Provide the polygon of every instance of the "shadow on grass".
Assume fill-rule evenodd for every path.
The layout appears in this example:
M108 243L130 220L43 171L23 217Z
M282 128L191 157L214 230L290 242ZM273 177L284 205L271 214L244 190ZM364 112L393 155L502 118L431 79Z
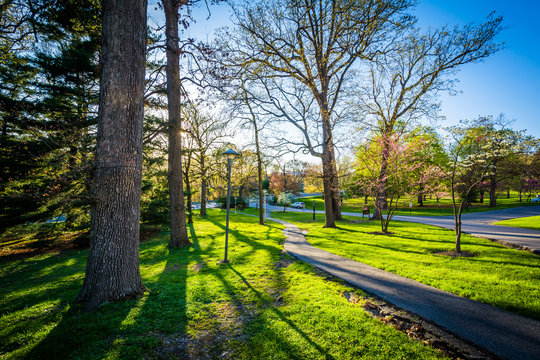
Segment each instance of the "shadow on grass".
M141 276L145 277L144 272L145 267L149 271L165 258L166 262L161 272L154 281L148 279L144 281L151 292L138 299L121 301L106 304L93 312L85 312L81 304L68 305L66 301L58 310L47 315L50 321L40 325L54 328L25 356L30 359L97 358L115 357L126 358L140 358L142 354L158 348L168 333L177 333L181 339L185 339L186 321L186 287L187 267L194 251L190 249L175 249L167 250L164 242L156 241L142 245L140 252L145 254L140 259ZM185 359L185 348L177 347L172 350L166 349L167 356L174 355ZM74 295L69 300L73 299Z
M254 295L261 310L267 309L270 311L308 343L313 348L327 359L333 359L333 357L280 311L276 306L275 299L264 295L251 284L231 263L237 264L242 262L243 258L258 250L263 250L276 255L273 260L278 261L278 253L275 247L263 244L248 237L242 234L238 231L230 228L229 231L237 241L247 244L251 247L251 251L242 256L231 259L231 262L222 265L222 269L230 269L246 288ZM304 352L299 347L294 345L280 334L274 333L274 337L279 343L280 349L286 349L292 358L304 358ZM213 275L221 281L227 293L231 298L237 307L242 308L242 302L236 294L233 286L225 278L221 270L218 269ZM278 284L283 284L282 272L272 265L272 273ZM225 229L224 225L212 219L208 219L213 223L220 228ZM268 227L267 234L272 230ZM249 327L249 324L244 325Z

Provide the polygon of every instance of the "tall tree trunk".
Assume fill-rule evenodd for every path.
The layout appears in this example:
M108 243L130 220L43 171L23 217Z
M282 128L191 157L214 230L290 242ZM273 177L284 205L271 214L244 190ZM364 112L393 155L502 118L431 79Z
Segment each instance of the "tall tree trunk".
M333 196L332 186L333 184L332 177L331 154L328 150L328 145L327 141L324 141L323 144L322 163L323 173L323 194L325 209L325 223L324 227L331 228L336 228L335 221L334 208L332 196ZM323 127L323 138L327 139L325 127Z
M339 183L339 178L337 169L337 165L335 159L334 147L332 142L330 159L332 159L332 166L331 170L332 172L332 189L333 193L332 198L332 202L334 217L337 221L342 219L341 208L341 197Z
M187 233L187 226L186 226L181 153L181 103L180 95L181 87L179 71L179 55L180 57L178 26L179 14L179 7L184 4L174 0L162 0L164 9L166 26L166 52L167 64L166 68L169 127L168 168L169 195L170 199L171 233L169 243L169 247L183 247L190 244Z
M139 266L140 204L142 174L142 136L144 109L143 98L144 89L146 34L146 0L102 0L103 23L102 32L102 65L100 85L100 94L99 117L96 153L96 166L92 188L93 201L91 215L90 247L83 286L77 300L85 303L86 309L94 309L105 302L134 297L141 295L145 289L140 277Z
M201 203L200 214L201 216L205 216L207 215L206 211L207 203L207 183L205 162L204 153L203 155L201 151L200 159L201 173Z
M258 188L259 206L259 224L264 226L264 213L263 198L262 175L262 161L260 149L259 138L259 131L257 125L256 119L253 119L254 133L257 161Z
M321 111L323 143L322 159L323 175L323 184L325 211L325 223L324 227L331 228L336 228L335 221L337 219L341 219L341 209L339 201L339 186L337 176L337 169L335 159L332 131L328 109L327 95L324 91L318 99L319 106Z
M510 197L510 190L508 187L507 192L507 199L511 198Z

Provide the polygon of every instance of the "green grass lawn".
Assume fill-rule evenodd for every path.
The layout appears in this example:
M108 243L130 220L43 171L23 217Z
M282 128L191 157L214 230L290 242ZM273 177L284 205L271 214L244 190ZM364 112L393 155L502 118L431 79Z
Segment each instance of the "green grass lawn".
M529 229L540 230L540 216L533 216L529 217L520 218L505 220L494 223L494 225L498 225L514 227L525 228Z
M475 257L452 258L433 254L439 251L454 249L454 231L420 224L391 221L389 229L394 235L374 235L373 232L380 231L380 223L358 219L337 221L338 229L322 229L323 214L318 214L316 222L312 222L310 214L272 212L272 216L289 221L308 231L307 240L316 247L416 280L431 286L540 320L540 257L531 253L507 248L491 241L466 235L462 235L462 250L475 253Z
M453 215L451 198L443 198L437 203L436 198L428 199L424 202L424 206L419 207L416 201L412 201L412 208L409 208L409 201L404 202L396 213L396 215L429 216L449 216ZM474 203L463 213L472 212L480 212L489 211L522 206L530 206L535 204L524 201L520 202L517 193L511 192L511 197L506 199L506 194L501 194L497 199L497 206L493 207L489 207L489 201L487 197L483 203ZM354 199L346 199L342 208L342 212L362 212L362 208L364 204L364 198L358 198ZM314 199L315 201L316 210L324 210L324 202L322 196L311 196L307 197L299 198L298 201L302 201L306 204L306 209L312 209ZM368 203L371 212L373 212L373 199L369 198Z
M140 259L142 280L150 291L139 299L107 304L94 312L84 312L81 305L72 303L81 287L84 275L87 250L72 250L15 260L0 260L0 279L2 286L0 297L0 359L97 359L178 358L283 359L426 359L443 358L438 352L367 315L361 304L349 303L342 294L346 291L360 292L318 273L305 263L292 261L282 254L282 227L273 223L268 226L258 226L256 218L232 214L231 221L229 264L220 266L215 263L223 257L224 241L224 212L210 209L208 219L196 218L195 226L189 229L193 247L168 250L166 231L141 244Z

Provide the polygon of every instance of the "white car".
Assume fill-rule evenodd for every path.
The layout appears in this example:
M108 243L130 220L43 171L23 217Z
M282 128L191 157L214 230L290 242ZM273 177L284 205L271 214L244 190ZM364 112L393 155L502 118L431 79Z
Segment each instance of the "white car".
M531 198L531 202L536 203L536 202L540 202L540 196L537 197L532 199Z
M305 204L302 202L296 202L291 205L292 208L304 209L305 208Z

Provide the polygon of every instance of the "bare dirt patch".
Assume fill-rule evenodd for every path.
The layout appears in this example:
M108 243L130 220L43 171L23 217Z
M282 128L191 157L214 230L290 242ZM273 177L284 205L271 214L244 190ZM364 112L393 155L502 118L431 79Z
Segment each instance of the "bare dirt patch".
M206 265L204 262L200 262L191 266L190 265L190 270L196 273L197 273L203 269Z
M477 256L477 254L464 251L460 252L453 251L447 250L449 251L441 251L433 252L434 255L443 256L447 256L455 258L462 257L473 257Z
M381 232L375 231L377 232L370 232L367 234L376 235L391 235L395 233L393 232Z
M258 315L255 309L247 305L231 303L220 303L216 304L215 313L210 322L203 324L198 324L198 329L191 329L192 336L184 333L168 334L154 332L150 334L160 340L163 344L157 348L149 358L168 359L175 358L192 360L233 359L237 358L235 351L235 345L239 342L244 342L246 337L244 329L247 322L251 321Z

